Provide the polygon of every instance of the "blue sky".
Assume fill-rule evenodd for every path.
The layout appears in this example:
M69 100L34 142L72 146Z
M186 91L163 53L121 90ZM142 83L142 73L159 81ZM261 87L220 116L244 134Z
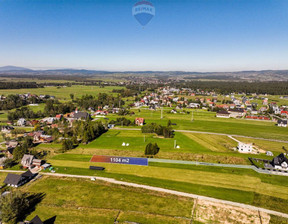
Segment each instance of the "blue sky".
M4 0L0 0L0 66L11 65L22 66L32 68L82 68L104 70L172 70L195 71L228 71L274 69L288 69L288 0L162 0L152 0L156 10L156 15L146 27L142 28L132 15L132 6L138 1L128 0Z

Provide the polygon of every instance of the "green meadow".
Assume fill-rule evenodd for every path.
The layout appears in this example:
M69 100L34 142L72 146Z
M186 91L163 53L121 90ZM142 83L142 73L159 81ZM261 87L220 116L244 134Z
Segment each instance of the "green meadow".
M200 110L193 110L193 122L192 120L192 114L172 114L168 113L167 108L163 113L163 119L161 119L161 114L160 110L154 111L144 109L134 110L135 115L126 117L133 120L137 117L144 117L147 124L152 123L158 123L166 126L169 120L176 125L171 126L176 130L187 130L209 132L230 134L233 135L239 135L272 139L287 140L288 132L288 128L281 128L276 126L275 122L265 121L258 121L239 119L227 118L216 118L216 113ZM106 117L111 119L115 119L118 115L110 115ZM191 112L192 110L186 110Z
M70 98L70 94L74 94L74 98L79 98L83 95L90 94L88 95L98 96L99 93L112 93L113 88L114 89L121 89L124 87L110 86L106 86L103 88L98 87L100 86L88 86L78 85L74 85L70 87L46 87L42 88L22 89L16 89L18 90L10 89L4 89L0 90L0 94L4 95L15 94L15 93L20 94L29 93L38 95L42 95L40 94L55 96L57 99L62 100L71 100Z
M200 161L219 163L242 164L250 164L248 158L252 155L239 153L233 150L237 145L237 143L228 137L210 134L186 133L175 132L174 138L167 139L160 137L155 134L144 134L139 130L122 130L112 129L88 144L81 144L76 148L67 153L89 155L107 155L124 156L141 157L145 156L144 154L145 148L148 143L157 143L160 148L160 152L153 158ZM259 158L271 159L263 153L258 155L253 155ZM123 143L129 143L129 146L122 146ZM53 150L54 144L51 144L51 150ZM181 147L179 148L174 148L174 145ZM45 147L49 148L49 144L45 146ZM277 150L280 151L281 147Z
M288 212L284 205L288 203L288 186L287 177L266 175L259 174L252 170L246 169L211 167L188 165L173 164L153 163L149 163L149 166L136 166L115 164L99 163L90 163L91 156L87 155L64 154L56 156L48 161L54 166L57 173L78 174L94 176L100 176L113 178L125 181L138 183L191 193L197 194L238 202L255 205L284 212ZM88 168L92 165L101 166L105 167L105 171L93 171ZM279 207L280 203L284 207Z
M75 223L114 223L116 219L119 223L136 222L142 220L146 223L171 223L190 223L191 217L191 210L193 206L193 199L183 198L140 189L118 186L100 182L95 182L88 180L82 180L66 178L62 178L42 177L40 180L25 186L20 190L36 193L46 193L41 203L37 206L35 211L27 218L30 219L37 215L44 219L48 219L55 215L56 219L55 224L60 223L70 224Z

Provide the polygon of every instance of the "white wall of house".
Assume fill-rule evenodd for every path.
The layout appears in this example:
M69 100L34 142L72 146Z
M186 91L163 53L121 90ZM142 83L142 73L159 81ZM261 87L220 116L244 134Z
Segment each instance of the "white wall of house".
M251 144L247 144L240 142L238 143L238 147L237 147L239 152L242 153L253 153L254 151L253 145Z

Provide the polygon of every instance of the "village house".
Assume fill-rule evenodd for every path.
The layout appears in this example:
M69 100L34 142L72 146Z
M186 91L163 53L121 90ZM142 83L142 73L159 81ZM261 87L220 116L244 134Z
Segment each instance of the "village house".
M5 167L5 165L4 165L7 158L6 157L2 157L1 159L0 157L0 170L4 169Z
M216 117L221 118L230 118L230 113L227 111L224 110L220 111L216 113Z
M200 104L198 103L190 103L188 106L188 108L200 108Z
M37 120L30 120L32 121L27 121L27 125L29 125L33 127L39 123L39 121Z
M14 128L10 126L2 126L1 128L1 132L5 134L10 134L13 129L14 131Z
M25 126L26 124L26 119L22 118L21 118L17 121L16 125L17 123L17 126Z
M14 149L18 146L19 142L18 144L18 141L14 140L12 140L5 143L6 144L6 148L7 150Z
M58 120L61 120L63 116L62 114L58 114L54 117Z
M98 110L93 114L96 116L100 115L105 116L108 114L108 111L102 110Z
M37 214L31 221L26 221L18 223L21 224L54 224L56 220L56 216L53 217L45 221L42 221Z
M48 118L44 118L40 121L43 123L45 123L49 125L53 124L53 122L57 120L56 119L55 117L46 117Z
M229 109L230 117L236 118L240 118L244 116L245 116L246 112L245 113L244 109L240 108L236 108L234 109Z
M33 138L33 143L38 143L40 140L40 136L45 132L41 131L34 131L36 132L31 132L26 135Z
M271 163L272 166L276 169L284 170L288 170L288 160L282 152L281 154L274 158L273 159Z
M139 126L143 126L144 124L144 118L135 118L135 124Z
M13 156L14 148L8 148L5 153L5 154L8 159L13 159Z
M237 147L238 151L238 152L243 153L256 153L255 149L254 149L252 144L247 144L240 142L239 142Z
M33 162L34 156L32 155L25 154L22 159L21 161L21 165L22 165L24 169L31 168L31 166Z
M287 127L287 120L285 120L279 119L277 122L277 126L280 127Z
M29 170L24 173L21 174L21 175L9 173L6 177L4 181L3 182L9 186L17 188L23 185L32 179L35 175Z
M43 143L49 143L53 142L53 137L50 135L40 135L39 141Z
M87 112L83 112L76 110L74 113L73 118L77 120L84 120L91 119L91 115L88 113Z
M288 111L284 110L281 111L281 116L286 117L288 117Z

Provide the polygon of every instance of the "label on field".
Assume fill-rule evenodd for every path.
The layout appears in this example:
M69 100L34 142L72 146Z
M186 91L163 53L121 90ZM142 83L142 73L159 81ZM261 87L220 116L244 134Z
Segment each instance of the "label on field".
M94 155L91 159L90 163L91 162L96 162L109 163L124 164L135 165L139 165L148 166L148 160L147 158L143 158L127 157L108 156L102 156Z

